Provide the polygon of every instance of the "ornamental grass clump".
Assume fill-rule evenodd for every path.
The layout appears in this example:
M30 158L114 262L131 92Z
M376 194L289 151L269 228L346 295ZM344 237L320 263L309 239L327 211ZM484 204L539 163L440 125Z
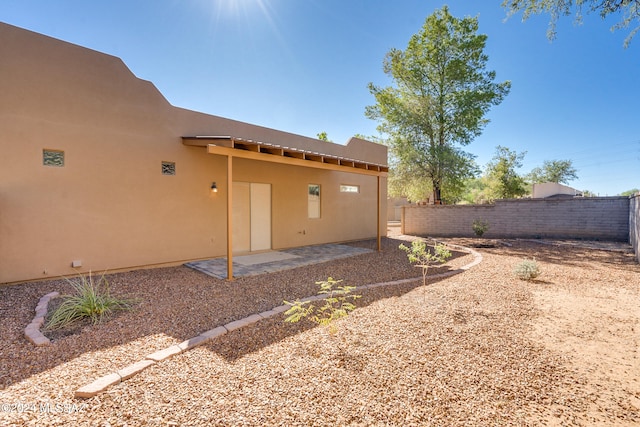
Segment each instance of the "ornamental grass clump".
M124 299L111 296L108 282L103 274L96 282L90 271L87 277L81 274L77 279L66 279L75 291L74 294L62 296L63 301L53 312L48 320L45 328L48 330L55 330L64 328L76 322L84 319L88 319L94 324L100 323L113 312L119 310L128 310L138 301L134 299Z
M519 263L514 269L514 273L519 279L524 280L532 280L539 276L541 273L538 263L533 259L531 260L525 260Z
M309 301L299 301L291 302L285 301L283 302L291 307L284 313L289 317L285 318L285 322L295 323L306 317L318 325L328 327L330 335L335 335L337 332L337 327L334 322L339 319L348 316L356 307L354 303L361 295L351 294L357 287L344 285L337 286L343 280L336 280L330 277L325 281L320 281L315 283L321 287L317 295L327 295L323 300L324 304L318 308Z

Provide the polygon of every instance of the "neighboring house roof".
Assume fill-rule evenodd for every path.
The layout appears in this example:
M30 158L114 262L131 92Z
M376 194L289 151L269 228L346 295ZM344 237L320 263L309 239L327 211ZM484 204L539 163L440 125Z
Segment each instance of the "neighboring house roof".
M565 194L556 194L554 195L553 195L545 197L545 198L550 199L566 199L575 197L577 195Z
M571 187L567 186L558 183L550 182L545 183L539 183L533 184L532 197L534 198L565 197L569 197L580 196L581 192Z

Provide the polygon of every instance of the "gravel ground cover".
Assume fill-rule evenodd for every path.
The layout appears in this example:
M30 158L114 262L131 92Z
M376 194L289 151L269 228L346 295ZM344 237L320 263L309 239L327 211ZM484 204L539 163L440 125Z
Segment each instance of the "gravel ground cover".
M89 400L73 400L73 391L97 378L143 358L148 354L225 323L318 292L315 282L331 276L354 286L419 276L419 270L409 265L396 237L383 239L383 251L297 269L225 282L181 266L108 275L112 294L137 297L143 300L133 311L119 314L100 326L85 326L77 333L55 339L49 347L32 347L22 335L39 297L54 290L68 291L64 282L44 282L0 287L0 405L0 425L409 425L638 425L640 421L639 307L640 268L628 252L608 252L571 245L558 246L516 241L495 242L495 247L482 248L483 262L465 273L443 279L431 279L425 288L420 279L410 283L366 290L352 315L340 321L336 336L310 323L284 324L282 316L267 319L165 361ZM534 283L517 280L510 272L521 259L535 257L544 272ZM460 253L434 274L470 263L471 256ZM373 248L376 242L366 241L353 244Z

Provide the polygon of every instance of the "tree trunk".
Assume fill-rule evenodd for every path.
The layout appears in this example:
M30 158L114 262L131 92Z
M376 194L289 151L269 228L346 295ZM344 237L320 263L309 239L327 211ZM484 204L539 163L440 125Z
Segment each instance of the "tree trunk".
M435 183L433 183L433 194L434 204L442 204L441 197L441 190L439 185Z

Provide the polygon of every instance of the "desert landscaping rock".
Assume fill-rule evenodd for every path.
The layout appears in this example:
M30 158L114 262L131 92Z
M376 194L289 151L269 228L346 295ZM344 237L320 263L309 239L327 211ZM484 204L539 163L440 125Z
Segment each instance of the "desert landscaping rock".
M109 275L112 295L138 297L144 301L132 312L124 312L99 325L85 327L42 348L26 345L22 334L41 295L56 289L67 292L64 280L0 287L0 371L1 403L25 402L79 405L73 393L93 378L102 378L143 360L146 355L216 331L217 337L154 365L122 382L116 381L102 392L81 401L84 411L71 413L0 412L0 425L185 425L208 426L249 425L438 425L524 425L635 426L639 424L638 346L640 269L632 254L514 241L511 248L496 241L493 247L479 250L484 262L464 273L438 279L433 274L461 269L475 257L458 253L441 269L429 273L426 287L398 248L401 239L383 238L383 251L297 269L225 282L178 266ZM338 322L335 336L309 322L286 324L281 313L228 333L220 326L317 293L317 282L331 276L353 286L391 282L396 285L362 288L355 312ZM524 283L511 275L512 268L523 259L537 259L543 274L535 281ZM351 243L375 249L375 241Z
M172 346L147 356L145 360L135 363L124 369L117 372L123 381L142 371L155 362L159 362L169 358L177 354L182 351L188 351L212 339L223 335L228 332L248 326L263 319L267 319L287 310L290 306L286 305L282 305L271 310L252 315L242 319L235 321L182 342L176 346ZM399 282L389 282L370 285L365 285L355 288L362 290L372 287L389 286L397 285ZM443 277L461 272L469 268L470 263L463 267L463 268L446 273L442 273L433 277ZM325 295L317 295L308 297L302 299L302 301L314 301L323 299ZM474 257L473 266L481 261L481 255L476 252L469 251ZM467 250L464 247L456 246L460 250ZM101 391L105 391L107 387L103 387ZM95 396L98 393L94 393L91 397ZM416 279L409 279L410 282ZM76 397L81 397L76 393Z

